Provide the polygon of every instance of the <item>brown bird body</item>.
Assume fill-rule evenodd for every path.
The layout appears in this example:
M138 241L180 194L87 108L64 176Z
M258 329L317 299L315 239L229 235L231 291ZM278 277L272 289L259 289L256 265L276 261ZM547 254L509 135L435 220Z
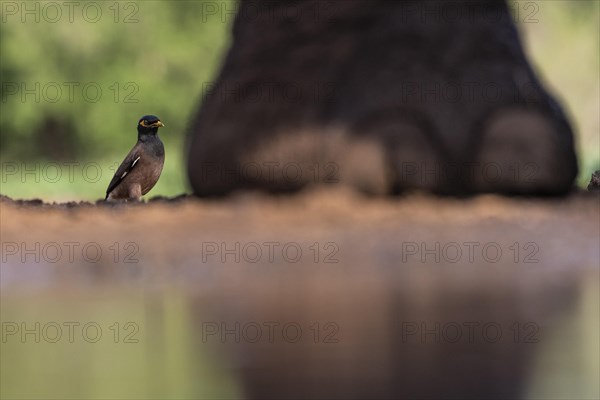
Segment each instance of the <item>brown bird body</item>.
M164 146L157 133L159 127L164 126L158 118L153 116L145 116L140 121L138 125L138 140L135 146L131 150L119 167L110 183L106 192L106 200L139 200L155 186L162 172L165 157Z

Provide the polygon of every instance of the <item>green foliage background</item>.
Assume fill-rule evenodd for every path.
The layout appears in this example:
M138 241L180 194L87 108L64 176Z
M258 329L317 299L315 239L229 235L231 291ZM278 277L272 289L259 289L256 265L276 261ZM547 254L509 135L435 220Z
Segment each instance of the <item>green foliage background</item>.
M183 164L185 130L189 119L201 100L202 87L217 74L230 37L229 30L237 4L231 1L219 2L184 1L84 2L74 8L73 22L69 22L68 8L62 8L63 16L53 24L56 13L43 2L36 2L40 7L40 21L35 21L35 15L6 15L6 6L1 7L3 13L0 28L0 63L2 95L0 125L2 162L4 167L17 165L17 174L3 172L2 193L10 196L40 197L46 199L96 199L102 197L114 171L114 162L120 162L137 138L136 128L139 117L146 114L157 114L166 125L159 133L168 151L164 174L151 195L175 195L187 190ZM33 94L6 94L6 83L22 85L31 90L40 82L39 102ZM92 87L86 96L82 87L95 83L103 92L95 102L96 92ZM63 162L79 162L73 169L71 178L67 178L68 168ZM66 82L78 82L71 100ZM47 101L56 97L55 84L63 89L58 102ZM57 163L61 168L62 177L55 180L56 168L48 162ZM96 23L88 22L96 17L95 4L100 6L101 16ZM37 174L22 173L35 167L39 169ZM96 180L99 165L102 177Z
M2 1L0 32L0 60L1 100L0 131L2 166L1 193L14 197L38 197L48 200L91 200L101 198L116 166L136 140L135 126L139 117L145 114L157 114L167 126L160 133L168 151L164 175L150 195L175 195L188 190L183 162L185 130L189 119L200 103L203 84L214 80L230 41L230 29L237 3L232 1L165 1L77 2L71 22L65 6L59 19L48 2L30 2L28 8L40 7L39 22L34 15L14 14L5 5L12 3L24 7L22 2ZM563 101L576 127L581 169L579 184L584 185L593 171L600 168L599 119L599 1L567 1L511 2L531 57L549 86ZM96 83L103 92L96 102L85 99L82 87ZM32 94L12 93L15 84L34 89L37 81L39 85L39 100ZM78 82L70 100L66 82ZM72 176L62 162L76 162ZM56 85L63 90L58 102L49 101L56 97ZM533 18L528 18L533 9L528 6L533 3L538 6ZM97 22L89 22L96 18L96 5L102 11ZM96 95L92 87L88 93L90 100ZM57 179L56 164L62 176ZM36 167L38 172L26 173Z

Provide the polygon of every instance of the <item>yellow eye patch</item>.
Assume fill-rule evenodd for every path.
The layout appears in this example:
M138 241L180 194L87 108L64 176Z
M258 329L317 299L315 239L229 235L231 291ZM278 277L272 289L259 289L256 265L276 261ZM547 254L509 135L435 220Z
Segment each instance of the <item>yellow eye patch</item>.
M147 124L147 121L146 120L142 120L140 123L141 126L145 127L149 126Z

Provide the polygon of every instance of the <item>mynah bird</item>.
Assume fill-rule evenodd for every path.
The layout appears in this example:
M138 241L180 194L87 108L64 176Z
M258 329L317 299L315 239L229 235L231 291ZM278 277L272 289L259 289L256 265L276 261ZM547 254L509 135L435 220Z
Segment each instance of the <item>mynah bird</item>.
M164 146L158 135L158 128L165 126L155 115L146 115L140 119L137 126L138 134L138 141L125 158L117 170L108 187L105 200L141 200L141 196L149 192L157 182L162 171L165 157Z

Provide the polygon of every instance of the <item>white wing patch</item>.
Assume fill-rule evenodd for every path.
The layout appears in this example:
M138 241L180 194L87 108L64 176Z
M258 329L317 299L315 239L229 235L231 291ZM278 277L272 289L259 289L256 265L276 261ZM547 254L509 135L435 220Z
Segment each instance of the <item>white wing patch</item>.
M128 171L126 171L122 174L121 178L122 180L135 165L139 160L142 157L138 156L133 162L131 165L131 166Z

